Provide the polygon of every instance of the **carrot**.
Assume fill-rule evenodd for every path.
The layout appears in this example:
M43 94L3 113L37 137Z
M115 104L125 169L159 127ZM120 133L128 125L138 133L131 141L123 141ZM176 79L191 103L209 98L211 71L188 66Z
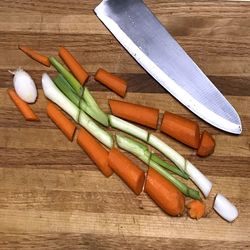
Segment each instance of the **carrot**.
M22 46L17 47L27 55L36 61L48 67L50 67L51 63L50 64L49 58L43 55L42 55L35 51L30 48Z
M78 145L82 148L97 166L103 174L107 177L111 176L113 172L111 168L109 167L108 162L108 157L109 153L108 152L92 135L88 133L85 129L81 128L78 135L77 140Z
M10 88L7 90L8 94L14 103L20 111L24 117L27 121L39 121L39 119L38 117L27 103L22 100L16 93L14 89Z
M89 77L87 72L85 70L77 61L74 57L66 48L62 47L59 50L59 55L64 62L66 64L73 74L81 84L82 85L85 83L88 78Z
M157 109L141 105L115 100L109 100L109 105L111 109L112 114L113 114L124 119L146 126L151 128L156 129L158 124L159 110Z
M48 102L47 107L47 113L50 118L65 135L70 141L73 141L74 134L76 129L76 125L65 116L56 106L56 105L51 102Z
M163 177L157 172L152 168L149 168L147 175L144 191L153 199L158 206L162 208L163 211L172 216L179 216L183 213L184 209L184 205L185 199L182 193L170 182Z
M142 191L143 186L145 178L145 176L144 172L120 151L113 147L109 154L108 161L109 165L118 176L129 186L136 195L139 195Z
M198 200L194 200L190 202L185 206L188 208L188 216L189 214L190 218L197 219L197 220L201 218L202 217L204 217L205 213L205 206L204 202Z
M124 97L126 93L127 89L127 85L125 81L122 79L100 68L96 73L95 76L95 80L99 81L101 83L122 97Z
M204 157L209 155L213 153L214 151L215 145L215 141L212 136L211 134L206 131L205 130L202 134L200 143L197 151L197 155Z
M169 112L165 112L164 115L161 126L160 130L168 135L181 142L193 148L197 149L199 145L200 139L200 131L198 123L196 122L180 116Z

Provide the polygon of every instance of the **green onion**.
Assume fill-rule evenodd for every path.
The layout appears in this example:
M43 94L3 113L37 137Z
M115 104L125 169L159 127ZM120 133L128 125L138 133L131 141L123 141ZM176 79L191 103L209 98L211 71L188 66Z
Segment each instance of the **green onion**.
M67 80L78 95L81 96L83 91L83 88L76 78L61 64L59 63L55 57L51 56L50 55L49 60L54 67L55 67L57 71L63 75L66 80Z
M87 88L85 86L83 89L82 97L78 96L73 90L71 86L63 76L63 75L59 73L58 76L53 79L53 80L57 87L61 90L63 94L69 98L72 102L98 122L107 127L109 125L108 116L108 115L101 110L97 104Z
M116 141L119 147L120 147L129 152L133 154L143 161L144 163L149 164L150 160L155 162L165 168L182 177L186 179L188 179L189 178L187 174L182 172L181 170L176 167L172 166L166 162L162 160L155 154L149 151L148 147L146 145L139 143L139 142L127 137L117 134L116 135Z
M188 186L177 179L169 173L168 172L168 171L160 166L160 165L153 161L152 162L151 160L149 165L164 177L167 179L177 187L185 196L190 197L194 199L199 200L201 199L200 194L198 191L193 189L189 187Z
M42 84L44 93L46 97L55 103L60 107L67 113L78 123L79 123L89 132L96 138L106 146L109 148L113 148L113 140L112 135L98 126L93 120L93 119L88 116L83 112L60 91L56 86L52 80L48 75L49 74L43 74L42 79Z

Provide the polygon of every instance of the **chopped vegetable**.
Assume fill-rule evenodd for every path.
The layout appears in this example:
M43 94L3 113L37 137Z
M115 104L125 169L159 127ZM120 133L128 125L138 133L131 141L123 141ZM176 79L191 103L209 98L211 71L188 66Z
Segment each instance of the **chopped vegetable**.
M180 116L169 112L165 112L164 115L161 126L160 130L168 135L181 142L193 148L197 149L199 145L200 139L200 131L198 123L196 122Z
M109 167L108 162L108 158L109 154L107 150L92 136L88 133L85 129L81 128L78 135L77 140L77 142L79 145L87 154L97 166L103 174L107 177L111 176L113 172L111 168Z
M202 217L204 217L205 213L205 203L201 201L197 200L194 200L190 202L185 206L188 208L188 214L190 218L197 219L197 220L201 218Z
M110 148L114 147L113 146L113 140L111 134L101 128L87 115L83 112L73 103L58 89L46 72L42 77L42 84L45 96L60 107L73 118L76 122L80 124L95 137L100 141L106 146Z
M212 188L212 184L207 177L200 172L197 168L182 156L170 147L164 142L155 136L151 134L150 133L148 143L157 149L161 152L172 161L176 164L177 168L178 167L187 173L192 181L194 182L203 193L205 197L209 197L208 196Z
M151 162L154 162L161 166L186 179L188 179L189 178L187 174L176 167L171 165L166 162L162 160L155 154L149 151L148 147L130 138L117 134L116 135L116 141L118 146L123 149L131 153L137 157L141 160L146 164L149 165L153 163Z
M64 62L68 67L76 78L81 84L82 85L85 83L88 78L88 74L83 67L79 64L75 58L66 48L62 47L59 50L59 55Z
M127 89L127 85L125 81L122 79L100 68L96 73L95 76L95 80L99 81L101 83L122 97L124 97L126 93Z
M108 156L108 161L109 165L118 176L128 185L135 194L139 195L142 191L143 186L145 178L145 173L127 157L121 152L117 149L113 147Z
M24 117L27 121L39 121L39 119L38 117L27 103L22 100L16 93L14 89L10 89L10 88L7 90L8 94L16 106L20 111Z
M148 107L141 105L126 102L115 100L109 100L109 105L111 109L112 114L124 119L130 121L137 123L150 128L157 129L159 113L159 110L154 108Z
M204 157L205 157L213 153L215 148L215 141L210 133L206 131L205 130L202 134L201 139L198 150L197 151L197 155Z
M21 46L17 47L27 55L36 61L44 65L45 66L50 67L51 64L47 56L42 55L35 51L30 48L23 46Z
M57 71L63 75L63 76L68 82L72 87L76 93L77 95L82 96L83 90L83 88L76 78L61 64L59 63L55 57L50 56L49 59L51 63L56 69Z
M49 102L47 105L47 113L50 118L65 135L70 141L73 141L73 139L76 128L75 124L66 117L52 102Z
M215 210L221 217L229 222L233 222L238 216L238 211L236 207L225 197L221 194L217 194L215 198L214 205L215 206L213 206Z
M108 115L110 124L112 127L120 130L136 137L146 142L147 142L149 134L148 131L145 130L133 124L123 120L117 117L112 115Z
M16 92L19 97L24 101L28 103L33 103L36 101L37 95L37 89L35 84L33 80L29 74L25 71L20 68L15 71L14 72L10 71L9 72L14 75L13 80L13 84Z
M158 172L151 168L149 168L146 179L144 190L154 201L157 205L163 209L163 211L172 216L179 216L183 214L184 209L184 205L185 199L181 192L170 182L162 177Z
M81 97L77 95L74 91L71 86L63 76L59 72L58 76L53 79L53 80L56 85L68 99L69 99L79 108L85 112L98 122L107 127L109 125L108 116L107 114L102 111L86 87L83 88L83 92Z

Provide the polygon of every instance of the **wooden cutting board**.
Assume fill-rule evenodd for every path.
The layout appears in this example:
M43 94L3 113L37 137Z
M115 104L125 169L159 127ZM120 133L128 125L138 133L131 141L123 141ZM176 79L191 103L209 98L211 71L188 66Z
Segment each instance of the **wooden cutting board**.
M249 247L250 223L249 207L250 203L250 112L250 3L245 1L184 1L145 1L160 20L234 106L241 116L244 132L239 136L234 136L218 130L202 121L180 104L154 81L126 52L96 17L92 11L99 1L65 1L42 1L18 0L13 2L0 1L0 171L0 249L194 249L243 249ZM171 111L199 122L202 130L206 129L214 135L217 145L214 155L204 159L197 157L195 152L166 136L156 132L162 139L192 162L211 179L214 185L211 195L207 201L207 216L199 221L191 220L185 215L180 218L172 218L159 209L145 193L136 197L116 175L106 179L75 142L70 143L48 118L45 111L46 102L41 89L41 74L46 71L51 75L55 74L54 69L41 66L24 55L17 48L18 44L26 45L48 55L57 55L58 47L62 45L70 49L90 74L90 79L87 85L105 111L109 111L107 98L120 99L92 79L97 68L102 67L126 79L128 83L128 93L125 100L159 108L162 115L165 110ZM11 75L6 71L20 66L28 71L35 80L39 90L39 99L33 107L41 119L41 122L26 122L6 94L7 88L12 86ZM213 198L217 192L221 192L233 202L239 210L239 218L232 224L225 222L212 209ZM146 171L147 167L130 155L128 155Z

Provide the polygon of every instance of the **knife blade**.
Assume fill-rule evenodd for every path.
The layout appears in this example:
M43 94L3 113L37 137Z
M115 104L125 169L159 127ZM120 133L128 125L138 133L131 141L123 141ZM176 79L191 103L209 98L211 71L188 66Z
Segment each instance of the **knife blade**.
M189 109L198 116L215 127L234 134L241 134L242 128L240 117L234 108L188 55L184 50L159 21L144 3L142 0L103 0L94 10L97 16L124 47L147 72L161 84L164 88Z

